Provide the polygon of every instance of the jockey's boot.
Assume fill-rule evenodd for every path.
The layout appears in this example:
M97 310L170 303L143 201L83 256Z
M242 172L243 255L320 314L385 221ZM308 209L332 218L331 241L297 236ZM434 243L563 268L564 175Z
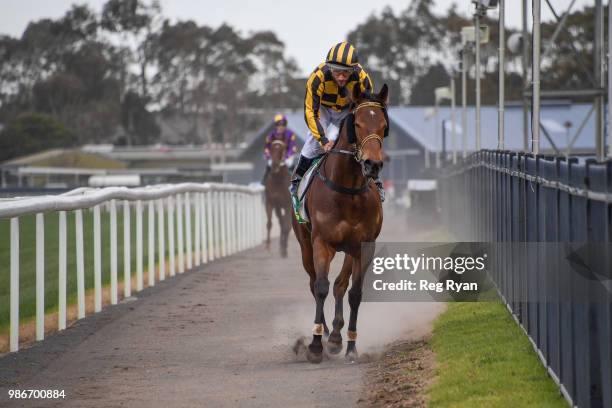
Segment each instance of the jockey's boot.
M262 185L265 185L265 182L268 174L270 170L270 166L267 165L265 169L264 175L263 176L261 182Z
M385 193L382 180L381 179L379 175L374 181L378 190L379 195L382 203L383 202L385 201Z
M305 220L300 216L299 211L300 204L298 196L298 188L299 184L305 173L309 168L312 162L312 159L307 158L301 155L300 155L298 163L295 168L291 180L289 189L291 196L292 203L295 215L299 223L305 223Z

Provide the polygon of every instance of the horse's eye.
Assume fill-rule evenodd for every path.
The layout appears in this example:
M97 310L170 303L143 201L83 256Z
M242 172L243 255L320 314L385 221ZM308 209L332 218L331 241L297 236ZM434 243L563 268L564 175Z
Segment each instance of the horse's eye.
M359 128L362 126L358 123L355 123L355 127Z

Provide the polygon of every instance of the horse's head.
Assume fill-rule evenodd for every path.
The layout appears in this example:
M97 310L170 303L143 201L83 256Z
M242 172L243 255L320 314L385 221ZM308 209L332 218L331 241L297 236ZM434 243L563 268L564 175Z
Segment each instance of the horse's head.
M385 83L378 94L366 94L361 92L359 85L355 85L352 96L353 106L352 114L347 119L347 134L349 143L354 143L356 147L355 152L355 158L360 163L364 176L375 178L382 169L384 156L382 151L383 139L388 133L388 117L386 112L386 108L388 101L388 88Z
M271 170L273 173L277 173L281 167L285 165L284 159L287 147L287 144L283 141L279 140L275 140L271 143L270 152L270 156L272 164L271 165Z

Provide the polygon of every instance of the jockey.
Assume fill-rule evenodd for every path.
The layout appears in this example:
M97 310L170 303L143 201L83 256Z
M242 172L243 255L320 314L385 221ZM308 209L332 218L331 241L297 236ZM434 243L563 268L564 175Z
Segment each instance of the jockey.
M333 46L329 51L326 58L326 62L319 65L310 76L306 85L306 93L304 105L305 118L308 128L308 138L302 149L299 160L292 177L290 188L294 208L298 207L297 189L300 181L314 159L331 150L333 144L339 133L341 122L349 113L350 101L349 97L355 86L360 86L362 92L372 92L373 84L369 74L359 65L356 49L349 42L342 42ZM384 201L384 193L382 181L378 177L375 181L382 201Z
M266 160L266 168L262 180L263 185L271 166L271 162L270 151L271 145L274 140L282 140L287 146L284 159L285 159L285 163L289 171L293 171L294 163L294 156L297 151L296 135L291 130L287 129L287 118L282 114L277 114L274 118L275 128L267 135L265 140L264 157Z

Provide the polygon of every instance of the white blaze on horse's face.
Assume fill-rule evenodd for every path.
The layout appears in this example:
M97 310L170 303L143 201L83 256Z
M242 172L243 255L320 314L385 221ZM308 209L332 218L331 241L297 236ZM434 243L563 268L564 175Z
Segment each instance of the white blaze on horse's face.
M357 159L360 163L362 168L362 172L365 177L377 177L379 172L383 168L382 155L382 140L386 124L382 110L368 107L362 111L360 116L356 111L355 123L357 136ZM374 102L366 102L362 105L374 104L380 107L378 103Z

